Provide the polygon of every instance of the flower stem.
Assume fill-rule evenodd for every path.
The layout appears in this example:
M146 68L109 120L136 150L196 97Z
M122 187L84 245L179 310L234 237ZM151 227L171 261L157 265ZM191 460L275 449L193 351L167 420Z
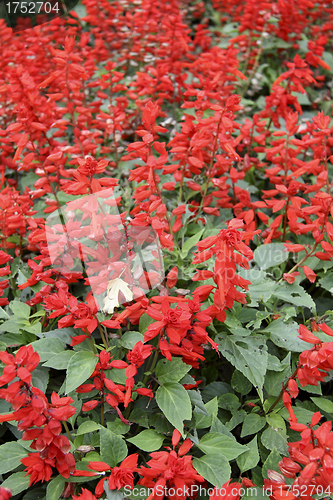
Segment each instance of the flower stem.
M63 424L65 428L67 436L70 442L74 443L74 442L70 434L69 428L67 423L66 421L62 421Z
M98 323L98 327L103 343L105 347L105 349L108 349L109 347L107 340L104 334L103 329L99 322Z

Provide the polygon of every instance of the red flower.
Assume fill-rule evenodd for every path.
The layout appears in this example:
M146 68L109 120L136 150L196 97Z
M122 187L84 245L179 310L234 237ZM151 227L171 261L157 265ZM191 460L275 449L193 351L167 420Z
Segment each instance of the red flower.
M0 487L0 500L9 500L12 496L12 495L11 491L7 488Z
M173 498L176 500L184 500L187 496L187 489L193 485L204 481L204 478L197 473L192 464L192 456L188 455L184 456L189 450L192 445L190 439L186 440L180 448L177 455L175 447L178 443L181 434L175 430L173 434L173 450L169 452L165 451L155 452L149 455L153 458L147 462L148 467L141 467L137 470L142 477L139 482L139 484L153 489L147 500L152 498L162 500L164 496L165 487L170 488L175 487L177 492Z
M128 352L127 357L132 366L139 367L143 364L146 358L150 356L151 351L154 347L148 344L145 345L140 341L135 344L135 345L132 350Z
M77 496L72 496L73 500L97 500L95 496L88 490L84 488L83 487L81 494Z
M111 471L111 475L107 478L102 478L96 487L95 493L98 498L103 494L104 490L104 481L108 479L108 484L110 489L113 490L117 489L118 490L126 486L133 488L134 484L134 476L133 474L137 469L138 454L133 454L128 456L123 460L119 466L113 468L104 462L89 462L89 468L95 471L102 472Z
M176 308L171 308L167 299L164 299L161 305L161 312L150 306L147 309L147 314L157 321L149 326L144 336L144 342L146 342L157 336L164 327L167 336L169 337L172 342L178 345L185 336L191 325L189 320L191 316L189 312Z
M210 495L209 500L239 500L241 495L240 496L240 491L242 487L240 483L230 483L231 479L228 482L223 485L220 489L216 487L214 488L214 492Z
M109 488L118 490L125 486L130 486L128 487L133 488L134 484L134 479L133 472L137 466L138 454L130 455L121 463L119 467L113 467L111 475L109 479Z
M131 364L126 367L125 374L127 378L126 383L126 392L125 396L124 405L126 408L128 405L130 400L131 392L134 386L134 377L137 373L137 368L143 365L145 359L149 357L153 348L150 344L144 345L140 340L134 347L127 355L127 357Z
M27 474L25 475L30 475L30 481L29 486L39 481L45 482L44 481L48 482L51 477L53 472L52 467L56 466L55 465L55 459L46 458L44 459L40 457L39 453L29 453L28 457L21 459L21 462L26 466Z
M304 265L303 268L304 273L311 283L314 283L316 280L317 274L311 269L308 266Z
M3 374L0 378L0 386L4 385L8 383L13 380L16 376L25 383L30 384L31 380L31 372L37 367L40 360L38 353L33 351L33 349L31 345L27 346L22 346L16 353L15 357L11 354L9 354L5 351L0 351L0 360L6 365L3 371Z

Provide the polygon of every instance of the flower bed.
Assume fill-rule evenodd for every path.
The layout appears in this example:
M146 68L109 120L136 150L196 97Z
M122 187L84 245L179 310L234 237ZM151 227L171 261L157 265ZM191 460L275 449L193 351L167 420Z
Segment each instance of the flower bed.
M280 500L333 498L332 372L333 366L332 270L333 262L332 132L333 6L321 0L288 3L262 0L164 1L85 0L73 11L48 23L14 32L0 19L0 175L0 276L0 439L0 499L49 500L141 499L158 500L268 498Z

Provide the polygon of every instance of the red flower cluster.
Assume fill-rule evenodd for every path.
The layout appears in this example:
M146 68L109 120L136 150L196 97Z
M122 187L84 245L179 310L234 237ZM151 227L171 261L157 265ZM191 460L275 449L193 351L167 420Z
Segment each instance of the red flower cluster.
M301 365L297 372L297 376L300 383L303 387L307 385L318 385L319 382L324 380L327 375L333 368L333 342L323 342L311 332L303 325L300 325L299 330L300 335L298 336L304 341L314 345L312 349L304 352L300 355L299 360ZM325 334L333 337L333 330L324 323L317 325Z
M75 12L16 35L0 19L0 228L1 240L0 261L0 286L0 306L7 306L21 291L36 318L44 308L43 327L73 328L71 348L88 340L94 352L100 348L95 368L88 380L76 392L88 395L81 409L88 412L100 405L102 426L106 402L127 425L122 408L130 415L137 394L153 399L155 389L149 379L160 355L170 361L176 356L195 369L219 349L210 334L236 304L245 304L249 281L241 277L237 266L249 270L255 236L264 243L283 241L287 251L299 256L295 265L287 268L283 278L291 285L301 273L316 286L317 274L307 260L314 256L327 265L333 256L333 201L330 177L333 145L333 129L329 109L305 120L300 95L318 89L322 103L332 104L328 82L324 86L332 42L333 6L325 0L289 2L281 0L213 0L214 17L208 20L205 2L188 0L141 0L130 5L122 0L82 0L87 14L81 20ZM0 352L0 359L5 365L0 381L0 397L12 404L12 413L0 416L0 422L16 420L25 440L32 440L32 453L22 460L32 483L49 480L55 469L67 480L75 468L75 460L61 424L75 413L72 399L52 393L51 400L31 383L31 374L41 360L29 345L12 354ZM292 404L302 386L320 384L333 368L333 342L323 342L313 333L319 329L333 337L333 331L324 323L313 325L313 332L300 325L300 338L313 346L301 354L295 373L284 384L280 396L289 413L291 429L301 432L301 440L289 444L289 456L282 459L279 472L270 471L266 485L275 500L292 500L304 486L312 499L311 487L330 487L333 473L332 433L329 421L319 426L320 414L315 413L309 426L298 423ZM134 485L136 473L140 476L139 484L155 489L149 498L161 498L156 486L185 489L204 480L193 467L189 438L179 447L180 433L174 430L171 449L153 452L146 466L138 467L138 454L132 454L113 469L103 462L90 462L91 470L110 474L97 484L96 497L85 488L77 497L73 485L66 486L62 496L90 500L102 495L106 480L111 491ZM117 345L115 359L109 353L124 330L138 324L145 338L126 352L123 341ZM167 276L159 272L161 253L154 248L149 264L139 254L157 235L166 256ZM199 224L208 235L201 242L198 237L191 268L187 250ZM283 71L272 78L270 39L277 43L275 68ZM226 498L239 499L240 484L226 483ZM110 379L115 368L125 370L126 382L119 384ZM95 295L107 292L104 321ZM68 221L52 224L65 202ZM307 110L319 107L314 91L308 93ZM245 117L247 105L252 99L259 112ZM182 259L192 274L186 280L181 274ZM140 320L146 314L154 321L142 330ZM124 199L112 197L119 185L125 188ZM150 291L156 286L159 293L143 297L145 283ZM188 390L199 387L200 381L182 384ZM142 384L138 374L149 367ZM237 37L227 30L238 24ZM288 488L286 478L294 479L293 489ZM245 399L244 409L257 406ZM210 280L209 284L195 287L198 281ZM0 488L0 499L11 494ZM109 209L119 207L120 215L114 215ZM220 494L216 489L210 499L217 500ZM98 392L94 400L89 399L92 391ZM179 282L190 289L175 288ZM88 471L75 471L75 478ZM31 341L24 334L21 343ZM51 223L43 215L52 214ZM184 500L185 494L173 498Z
M299 337L304 341L314 345L312 349L301 353L299 359L299 365L295 372L282 389L283 402L290 416L289 420L291 429L301 433L301 440L289 444L289 457L284 457L279 464L279 468L282 474L269 470L269 480L265 479L265 488L273 494L269 497L273 500L293 500L299 497L300 492L305 499L312 500L314 495L318 492L330 492L333 485L333 442L332 421L326 421L322 425L317 426L322 417L319 411L314 413L309 426L298 423L292 405L291 398L296 398L299 391L295 377L302 386L315 385L324 380L333 367L333 342L324 343L303 325L299 326ZM318 331L320 329L328 335L333 336L333 330L324 323L318 325L313 323L313 328ZM285 478L294 478L292 485L288 484Z
M97 407L100 404L104 405L104 401L116 410L120 418L125 423L129 423L123 416L119 408L119 404L125 402L125 387L119 384L115 384L111 379L107 378L105 371L109 370L113 368L119 369L123 369L127 367L127 363L120 360L114 360L110 361L111 353L104 350L99 353L99 360L96 365L95 369L89 378L93 378L93 383L80 385L75 391L79 393L88 393L96 389L99 391L100 401L96 400L91 400L83 404L82 409L84 411L90 411ZM110 394L106 392L105 389L109 390Z
M174 496L169 498L176 500L184 500L187 496L187 488L204 481L204 478L197 473L192 464L192 456L186 455L191 448L193 444L190 439L186 439L176 452L175 449L179 442L181 436L178 430L174 430L172 438L173 449L170 451L163 451L151 453L152 459L147 462L148 467L140 467L137 472L144 477L139 480L139 484L153 489L147 500L156 499L164 499L164 494L159 492L172 488L175 492Z
M133 455L130 455L125 458L118 467L111 467L107 464L103 462L89 462L89 468L95 471L104 472L111 471L109 478L104 478L100 480L96 487L95 492L97 499L104 493L104 483L107 479L108 485L110 490L119 490L125 486L127 486L132 489L134 485L134 474L137 470L138 453Z
M265 488L271 492L270 498L273 500L293 500L299 497L301 492L303 497L307 500L312 500L314 495L318 492L330 494L333 483L333 441L332 422L328 421L317 427L322 415L318 412L313 414L311 422L308 426L301 424L291 423L291 428L301 432L301 440L297 442L289 444L289 457L284 457L279 464L279 468L282 474L272 471L268 471L269 475L269 480L265 479ZM285 478L294 478L292 485L288 484Z
M32 440L30 447L38 453L30 453L28 457L21 459L22 463L27 467L27 472L30 476L30 485L38 481L49 481L53 472L52 467L56 467L59 473L64 477L68 478L71 472L75 471L75 459L70 452L71 446L66 436L61 435L62 430L61 421L67 421L77 410L71 406L73 399L69 397L60 398L54 391L51 396L51 405L41 390L31 385L31 373L38 365L40 358L31 346L23 346L17 352L15 357L5 351L0 351L0 359L5 364L4 373L0 380L1 386L9 384L7 388L0 389L0 397L13 405L14 412L0 416L0 421L4 422L16 420L18 430L24 431L22 439L27 440ZM18 381L10 382L18 376Z
M98 306L94 298L90 292L87 298L87 303L81 302L68 292L68 285L62 282L56 283L57 292L49 295L44 300L44 306L47 311L54 311L47 317L50 319L62 316L58 323L58 327L62 328L73 325L76 328L82 329L87 334L78 335L73 338L71 344L72 346L83 342L94 331L98 324L98 321L96 317L98 310Z
M246 295L238 291L236 285L246 290L250 282L237 275L236 269L236 264L249 270L248 260L252 260L253 256L252 250L241 240L251 238L260 231L243 232L237 230L243 227L244 223L238 219L234 219L228 223L228 229L221 230L217 236L208 237L197 244L199 252L195 257L193 261L194 264L202 263L215 255L215 260L213 271L198 271L193 278L194 281L202 280L213 278L217 286L214 296L214 306L211 306L207 312L221 321L225 320L224 308L233 308L234 301L242 303L246 303Z

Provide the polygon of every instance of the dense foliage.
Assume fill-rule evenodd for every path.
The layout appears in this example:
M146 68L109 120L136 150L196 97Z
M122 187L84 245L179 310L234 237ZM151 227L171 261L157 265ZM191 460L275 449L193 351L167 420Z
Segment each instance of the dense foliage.
M136 498L160 500L266 498L278 500L333 498L332 370L333 366L333 292L332 93L333 5L325 0L287 2L280 0L213 0L212 4L188 0L83 0L76 10L52 22L14 34L0 19L0 238L0 362L0 449L1 499L18 498L26 500L70 498L82 500Z

